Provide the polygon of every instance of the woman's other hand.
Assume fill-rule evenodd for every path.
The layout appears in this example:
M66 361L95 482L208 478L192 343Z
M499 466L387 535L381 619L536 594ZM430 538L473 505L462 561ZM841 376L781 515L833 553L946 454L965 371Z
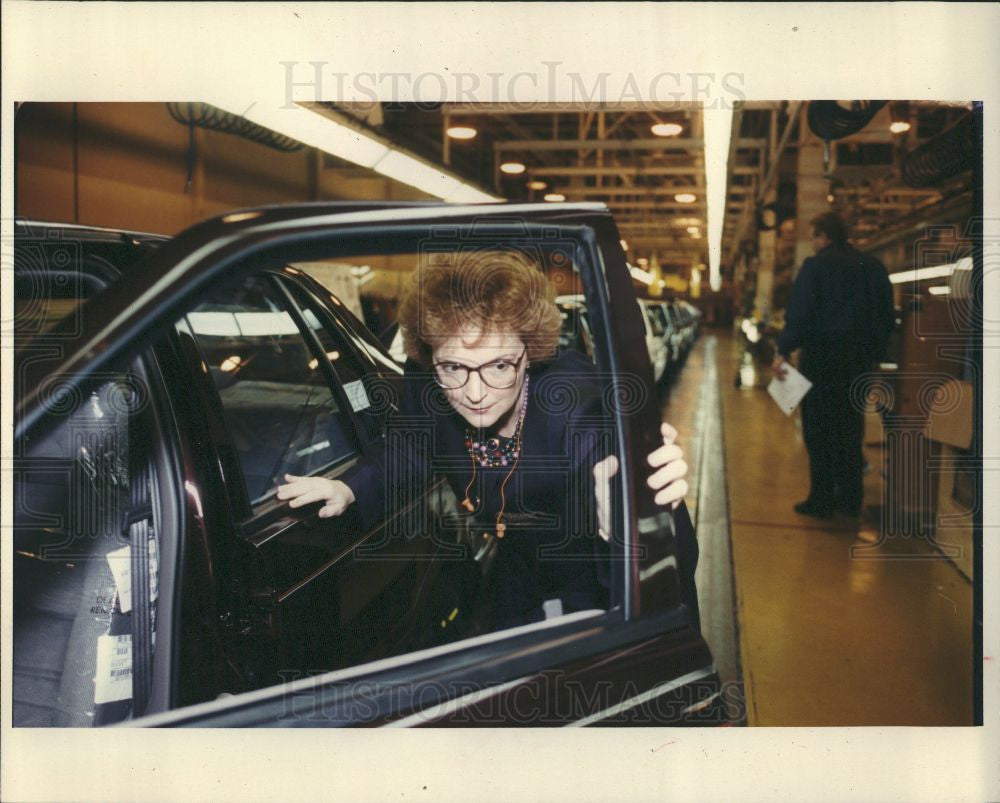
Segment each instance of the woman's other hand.
M278 500L288 500L289 507L296 508L319 501L324 502L317 515L323 518L341 515L355 499L353 492L344 482L318 477L304 477L285 474L286 484L278 485L277 496Z
M650 474L647 480L648 485L656 491L655 502L659 505L670 505L674 510L688 493L688 484L685 478L689 467L683 457L683 450L675 442L678 434L676 429L664 421L661 425L661 434L663 438L663 444L647 456L647 463L658 470Z
M663 444L647 456L647 461L654 470L647 478L648 485L656 491L655 502L659 505L669 505L675 510L688 492L688 484L685 478L689 467L683 457L683 450L675 444L678 430L664 422L661 426ZM619 465L617 457L611 455L595 465L594 470L596 503L599 527L599 533L604 540L609 540L610 526L610 481L618 471Z

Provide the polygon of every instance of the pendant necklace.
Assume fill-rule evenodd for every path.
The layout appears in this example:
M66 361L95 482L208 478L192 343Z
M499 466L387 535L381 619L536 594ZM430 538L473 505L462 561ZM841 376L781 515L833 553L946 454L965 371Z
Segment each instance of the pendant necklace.
M472 462L472 476L466 488L465 498L461 504L471 513L475 507L470 497L470 490L476 478L477 467L492 468L511 466L500 486L500 507L496 519L496 534L498 539L504 537L506 526L503 521L505 505L505 488L519 461L522 444L522 431L528 400L528 375L525 376L522 402L514 433L509 439L498 435L480 440L476 438L472 430L466 426L465 435L465 446Z

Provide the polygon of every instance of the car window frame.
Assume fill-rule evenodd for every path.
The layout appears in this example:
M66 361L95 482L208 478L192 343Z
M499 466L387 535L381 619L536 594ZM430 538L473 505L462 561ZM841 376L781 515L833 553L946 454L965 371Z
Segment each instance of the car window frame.
M617 377L630 373L652 387L651 366L636 353L619 348L618 341L643 343L643 324L633 312L636 297L613 220L602 206L581 204L542 212L536 207L417 207L349 212L298 207L276 210L272 219L267 210L199 224L163 246L147 265L149 278L117 284L104 300L107 313L79 337L80 345L61 366L82 377L125 348L138 349L145 340L158 338L169 323L208 283L286 264L361 253L388 253L414 250L398 247L400 242L412 243L426 237L429 229L453 232L463 229L478 239L542 241L561 234L574 240L584 257L579 266L599 367ZM651 492L635 479L646 471L644 455L659 443L658 408L652 400L631 416L615 415L621 464L615 489L620 501L614 526L621 531L621 540L613 543L613 556L624 561L624 574L612 571L611 603L622 603L627 619L641 614L640 571L672 551L673 518L655 505ZM31 390L20 401L19 432L31 427L47 403ZM676 581L673 590L659 606L677 604ZM89 345L102 339L112 346L96 353ZM608 272L605 261L613 263L615 270ZM648 534L656 534L651 550Z

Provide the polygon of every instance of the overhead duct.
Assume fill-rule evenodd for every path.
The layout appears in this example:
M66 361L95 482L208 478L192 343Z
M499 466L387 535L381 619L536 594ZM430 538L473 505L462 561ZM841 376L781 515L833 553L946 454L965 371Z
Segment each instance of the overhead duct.
M836 140L859 132L870 122L881 108L886 105L887 101L850 101L848 107L841 104L845 102L830 100L819 100L808 103L807 120L810 130L817 136L825 140Z
M904 156L900 165L902 179L908 186L916 188L932 186L975 166L975 161L981 152L976 136L973 117L970 113L964 117L953 126Z

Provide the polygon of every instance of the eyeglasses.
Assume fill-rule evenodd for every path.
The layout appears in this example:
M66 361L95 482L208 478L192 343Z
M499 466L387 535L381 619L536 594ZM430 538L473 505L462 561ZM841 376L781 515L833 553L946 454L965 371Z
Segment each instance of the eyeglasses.
M477 367L467 366L460 363L447 361L434 364L435 377L441 386L448 389L458 389L464 387L467 383L471 373L477 373L483 383L494 389L506 389L511 387L515 384L520 365L526 353L526 348L515 362L508 359L500 359L483 364Z

